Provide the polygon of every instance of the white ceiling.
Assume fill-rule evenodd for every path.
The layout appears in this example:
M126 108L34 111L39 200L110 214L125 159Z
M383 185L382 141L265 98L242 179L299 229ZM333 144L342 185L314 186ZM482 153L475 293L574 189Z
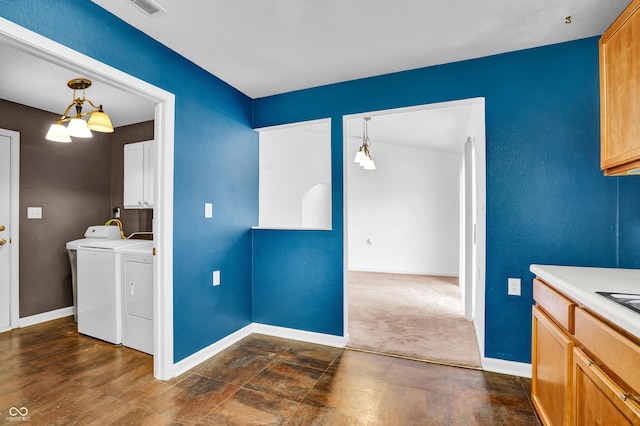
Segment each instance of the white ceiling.
M151 17L132 5L132 0L91 0L99 5L253 98L321 85L572 40L601 34L631 0L320 0L155 0L165 11ZM73 92L65 85L69 79L88 76L94 85L86 91L87 98L102 104L116 127L153 119L154 104L145 99L137 98L90 75L79 75L73 70L51 63L0 40L0 98L60 114L71 101ZM455 141L464 142L469 113L456 108L432 109L418 112L376 117L370 124L370 135L374 144L379 142L429 145L430 149L447 150L444 146ZM564 22L571 15L571 24Z
M97 4L253 98L354 79L474 58L599 35L608 27L631 0L320 0L155 0L165 11L149 16L129 0L91 0ZM565 23L567 16L571 16L571 24Z

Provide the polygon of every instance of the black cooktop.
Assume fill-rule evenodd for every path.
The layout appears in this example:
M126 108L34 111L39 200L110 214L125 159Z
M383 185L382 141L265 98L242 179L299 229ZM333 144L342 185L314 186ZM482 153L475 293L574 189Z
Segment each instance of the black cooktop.
M619 304L640 314L640 294L621 293L611 292L596 292L599 294Z

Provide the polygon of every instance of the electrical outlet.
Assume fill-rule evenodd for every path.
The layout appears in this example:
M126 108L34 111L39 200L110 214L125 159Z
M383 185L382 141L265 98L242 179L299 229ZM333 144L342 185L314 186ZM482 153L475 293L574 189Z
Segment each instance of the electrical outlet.
M220 284L220 271L218 270L214 271L213 272L213 286L219 286Z
M508 278L508 295L519 296L521 296L521 279L519 278Z

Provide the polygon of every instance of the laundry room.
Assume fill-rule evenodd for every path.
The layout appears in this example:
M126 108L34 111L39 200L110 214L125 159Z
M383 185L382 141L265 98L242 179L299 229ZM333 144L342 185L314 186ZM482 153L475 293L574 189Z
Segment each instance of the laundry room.
M72 95L69 91L69 96L59 99L61 111L48 112L28 106L0 99L0 128L20 133L19 210L20 214L19 281L19 315L21 323L57 312L73 313L72 270L66 248L67 242L82 238L89 226L102 225L114 218L119 218L125 237L135 233L144 234L145 238L152 238L153 203L133 208L124 208L123 190L124 182L124 145L154 140L154 123L152 119L117 127L113 133L93 132L93 138L75 138L69 143L57 143L45 139L49 126L59 118ZM153 105L146 112L149 117L153 117ZM114 228L119 228L118 221L113 221Z

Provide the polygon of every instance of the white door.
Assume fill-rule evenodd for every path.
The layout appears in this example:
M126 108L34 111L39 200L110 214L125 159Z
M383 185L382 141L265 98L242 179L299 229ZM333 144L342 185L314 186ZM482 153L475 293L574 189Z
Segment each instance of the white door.
M0 134L0 330L9 328L11 324L11 260L10 239L11 193L11 138L7 136Z

